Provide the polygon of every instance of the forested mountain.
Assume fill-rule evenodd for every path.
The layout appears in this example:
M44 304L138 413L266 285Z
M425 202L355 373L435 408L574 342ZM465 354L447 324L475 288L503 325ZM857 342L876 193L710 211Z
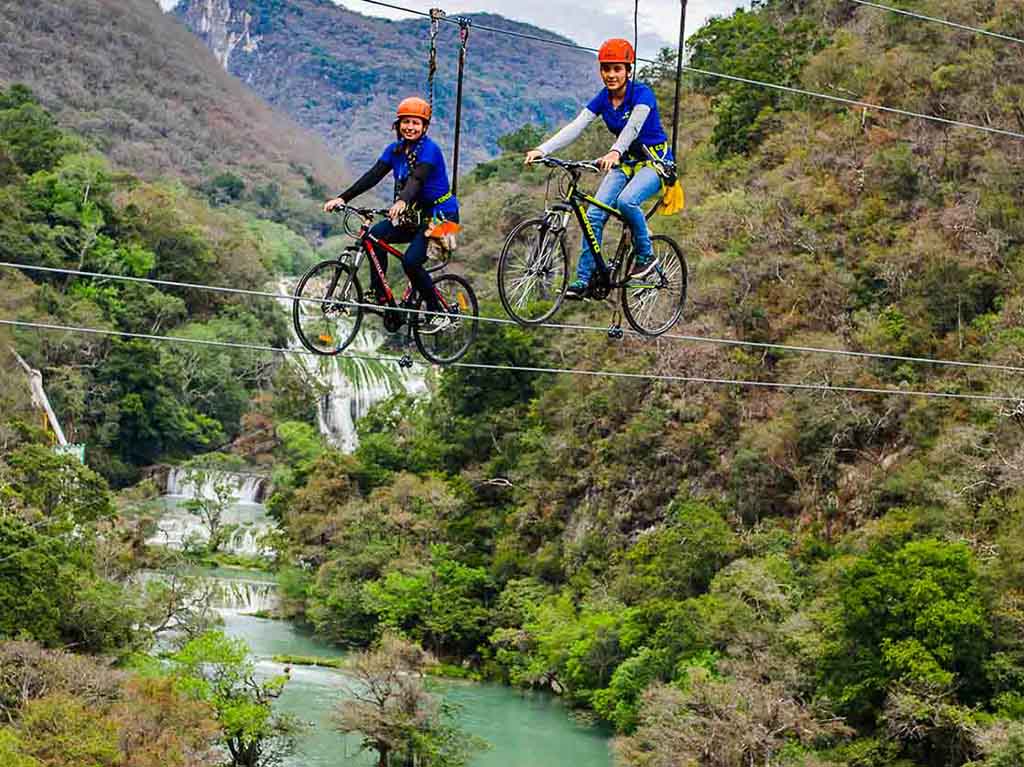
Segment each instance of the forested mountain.
M326 139L344 160L359 167L373 163L388 138L395 107L403 96L426 93L429 21L393 21L365 16L325 0L183 0L174 11L216 54L225 67L271 103ZM582 98L590 98L599 86L592 54L478 31L471 33L465 84L462 142L466 167L495 155L498 138L528 123L552 126L577 112ZM454 120L458 27L443 23L438 38L436 117L431 130L449 150ZM469 18L485 25L563 40L547 31L489 14L472 14Z
M211 53L151 0L6 0L0 4L0 85L26 84L63 126L86 138L107 155L114 165L147 179L175 175L191 186L205 185L214 194L236 200L243 197L264 213L291 206L290 219L311 218L305 200L339 184L344 175L342 164L315 135L306 132L223 71ZM307 208L301 217L296 209Z
M319 441L309 413L314 391L254 359L68 336L17 334L12 340L34 365L62 376L62 406L90 429L95 469L123 483L147 460L214 449L248 419L262 418L275 432L274 492L267 505L283 530L274 540L283 614L341 645L361 648L397 632L479 676L553 692L616 730L615 751L621 767L1016 767L1024 763L1024 455L1018 367L1024 367L1024 141L703 78L686 79L679 154L689 208L653 226L679 240L690 262L691 296L680 339L610 341L604 334L486 324L467 362L893 390L905 396L463 368L441 370L429 396L384 402L360 423L360 448L347 456ZM76 263L82 242L101 243L85 256L132 274L217 275L238 285L255 284L312 254L253 243L251 220L154 183L112 177L78 139L59 130L22 89L0 97L0 256L56 264ZM690 39L693 65L1009 130L1024 130L1024 51L1006 42L832 0L775 0L711 23ZM160 611L133 591L126 576L148 558L137 527L113 508L103 476L51 454L26 419L7 418L0 440L0 635L120 657L149 642ZM236 719L186 707L177 696L206 689L194 680L208 654L181 651L163 668L185 684L141 687L34 646L4 644L0 680L0 760L19 765L87 763L51 747L55 741L107 748L104 764L142 764L128 735L178 710L167 735L213 733ZM182 326L181 333L278 343L285 328L248 304L117 288L100 282L19 278L3 282L4 312L124 328ZM463 196L464 240L454 266L492 297L494 263L504 234L543 205L546 177L520 161L540 131L529 126L503 138L504 154L467 174ZM1024 38L1024 5L1014 0L920 1L913 8ZM558 320L604 327L612 314L607 303L566 305ZM667 65L645 71L668 115L674 86ZM571 151L592 158L607 149L609 136L597 125ZM773 344L901 355L883 360L784 349ZM1002 370L920 363L920 357L1002 365ZM132 701L145 721L125 721ZM761 345L717 345L694 336ZM103 191L89 209L84 188Z

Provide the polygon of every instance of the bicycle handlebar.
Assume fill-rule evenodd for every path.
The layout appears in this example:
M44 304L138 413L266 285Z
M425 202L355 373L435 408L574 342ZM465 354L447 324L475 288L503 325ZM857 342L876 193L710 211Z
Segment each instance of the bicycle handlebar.
M567 161L552 157L546 156L531 161L530 164L539 164L569 170L585 170L596 173L602 172L600 168L595 161Z
M332 212L339 212L347 214L354 214L364 218L372 218L375 216L382 216L388 214L389 208L373 209L375 208L362 208L346 204L333 208Z

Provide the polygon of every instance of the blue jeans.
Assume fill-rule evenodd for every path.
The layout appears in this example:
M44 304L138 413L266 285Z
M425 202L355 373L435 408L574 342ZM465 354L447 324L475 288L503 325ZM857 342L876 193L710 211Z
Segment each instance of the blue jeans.
M387 218L375 224L369 232L382 241L392 245L396 244L409 243L402 257L403 269L419 295L424 298L427 311L441 311L441 306L433 286L433 280L424 267L427 257L426 225L413 229L395 227ZM382 296L384 292L375 268L370 264L370 283L377 296ZM388 253L382 248L374 248L374 252L383 272L386 274L388 265ZM458 214L448 214L447 219L458 222Z
M640 255L650 254L652 249L649 231L641 204L661 189L661 179L655 170L649 167L643 167L630 178L618 168L611 170L602 181L595 195L596 199L618 210L631 228L635 252ZM585 236L577 269L577 279L587 282L595 270L595 257ZM595 206L589 206L587 216L598 244L602 242L602 233L608 214Z

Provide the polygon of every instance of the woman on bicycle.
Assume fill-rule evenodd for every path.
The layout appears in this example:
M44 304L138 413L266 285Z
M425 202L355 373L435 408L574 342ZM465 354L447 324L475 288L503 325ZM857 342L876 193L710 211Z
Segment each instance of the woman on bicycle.
M635 253L631 277L645 277L656 265L642 203L662 189L662 179L651 163L672 160L671 149L660 121L656 98L652 90L631 77L635 59L634 47L625 39L609 39L602 44L598 53L599 71L605 86L572 121L539 146L525 154L527 163L564 148L578 138L593 120L602 116L609 131L617 137L608 152L596 162L607 173L595 195L598 200L619 210L631 228ZM566 299L580 300L588 297L590 281L595 268L595 257L585 236L575 279L566 290ZM600 244L607 213L592 205L586 215L596 240Z
M443 154L437 143L426 135L431 117L431 106L419 97L409 97L400 102L393 126L397 140L387 146L373 167L341 194L325 202L324 211L329 212L341 207L375 186L390 172L395 178L394 202L387 213L388 217L373 226L369 232L380 240L391 244L409 243L402 258L402 266L410 281L424 300L428 312L443 312L430 275L424 267L427 256L427 230L433 220L459 222L459 205L451 190ZM445 314L429 314L420 326L420 333L437 333L452 322ZM378 303L385 303L384 288L372 264L369 277ZM386 251L377 248L374 254L386 274L388 261Z

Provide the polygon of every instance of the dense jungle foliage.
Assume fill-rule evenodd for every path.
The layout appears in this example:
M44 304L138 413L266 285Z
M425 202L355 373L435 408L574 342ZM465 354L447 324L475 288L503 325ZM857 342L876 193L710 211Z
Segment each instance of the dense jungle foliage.
M0 635L119 657L151 644L162 613L125 575L142 562L140 531L116 512L101 474L122 483L155 458L213 449L258 414L276 426L273 513L283 525L276 561L287 616L308 622L323 636L356 648L399 633L437 655L511 684L549 689L616 730L615 752L623 767L794 765L1002 767L1024 763L1024 421L1013 403L801 392L457 368L442 371L429 398L392 398L363 419L355 455L326 448L310 419L311 391L292 379L257 397L281 371L242 357L79 337L17 334L21 353L60 383L54 397L91 444L89 469L49 453L28 425L11 423L0 434ZM684 334L1022 365L1022 144L1008 138L850 110L710 79L688 78L679 147L688 211L655 225L685 245L693 286ZM253 286L304 261L309 246L267 247L258 223L231 207L213 209L179 186L123 178L56 125L24 90L14 89L0 103L0 162L5 200L0 246L5 258L43 264L83 263L129 274L217 275ZM710 24L690 38L693 66L777 81L994 126L1024 130L1022 54L1004 43L848 5L779 0ZM91 661L9 642L3 652L30 660L0 664L52 675L34 686L0 680L0 701L11 724L0 729L0 753L17 765L57 764L51 740L72 732L97 764L148 764L131 751L131 734L173 714L181 753L232 738L210 706L250 702L209 692L209 658L228 664L224 679L245 681L244 658L198 620L193 641L175 654L172 682L93 676ZM1014 374L666 340L653 342L487 325L470 353L471 361L1019 396ZM8 313L117 328L152 328L269 342L286 332L273 310L214 298L7 275L1 293ZM502 140L507 153L466 178L461 265L487 295L503 233L542 204L544 176L520 164L539 132L530 125ZM1024 6L1017 0L971 0L952 6L924 0L913 8L1024 37ZM670 56L644 71L671 112ZM562 317L602 325L607 306L568 307ZM599 155L609 139L595 129L573 149L578 157ZM255 726L271 738L288 728L259 707ZM28 412L25 393L11 383L6 413Z
M0 260L42 267L62 267L118 275L264 289L275 275L294 274L316 258L310 243L280 223L256 218L236 207L213 207L202 196L173 181L144 181L117 170L87 142L61 129L23 85L0 91L0 198L5 215L0 223ZM312 420L314 411L313 385L297 366L285 360L198 345L154 345L133 339L77 334L47 334L19 329L16 345L29 364L43 372L47 389L70 441L89 443L89 464L118 485L139 480L139 468L160 459L220 448L240 434L243 417L260 420L252 410L253 399L274 389L282 395L273 403L265 396L266 414ZM230 339L247 343L287 345L289 330L282 313L272 301L119 281L86 279L6 268L0 274L0 294L5 318L144 334L171 334L198 340ZM0 396L17 398L25 387L21 370L0 386ZM12 334L4 328L4 355Z

